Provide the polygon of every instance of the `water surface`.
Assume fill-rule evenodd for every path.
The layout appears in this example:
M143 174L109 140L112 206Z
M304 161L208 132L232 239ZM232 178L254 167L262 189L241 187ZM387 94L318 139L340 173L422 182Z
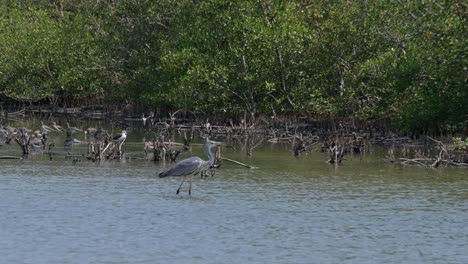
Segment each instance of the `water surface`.
M157 172L170 165L145 161L140 140L131 137L124 149L133 160L90 163L83 158L73 166L72 161L56 156L51 162L46 155L37 154L27 160L0 160L0 263L7 263L453 263L468 263L468 212L467 208L468 182L465 170L455 169L429 170L417 167L387 164L378 156L349 156L344 165L336 166L325 163L326 154L315 152L297 159L293 157L287 146L266 145L256 150L252 158L246 157L240 148L225 148L222 155L259 167L251 170L225 162L213 178L202 179L194 177L193 192L190 198L184 189L179 197L175 193L181 178L157 178ZM14 146L0 148L0 155L20 153ZM200 148L194 147L193 152L183 156L202 155ZM74 152L85 151L78 146Z

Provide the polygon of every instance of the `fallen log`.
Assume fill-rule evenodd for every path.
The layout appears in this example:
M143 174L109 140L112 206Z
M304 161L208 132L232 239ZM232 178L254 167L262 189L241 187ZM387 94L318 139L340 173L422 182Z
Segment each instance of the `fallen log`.
M450 165L459 166L463 166L461 167L467 166L468 168L468 163L459 162L455 161L445 160L440 161Z
M403 158L399 158L399 160L402 160L401 164L411 163L415 163L424 167L429 168L430 166L421 162L422 161L428 161L431 159L411 159Z
M0 156L0 159L9 160L18 159L22 159L21 157L13 156Z
M78 155L67 154L66 153L65 158L81 158L85 157L84 154Z
M240 162L238 161L227 158L221 157L221 160L223 160L231 162L245 167L251 169L255 169L259 167L257 167L251 166Z

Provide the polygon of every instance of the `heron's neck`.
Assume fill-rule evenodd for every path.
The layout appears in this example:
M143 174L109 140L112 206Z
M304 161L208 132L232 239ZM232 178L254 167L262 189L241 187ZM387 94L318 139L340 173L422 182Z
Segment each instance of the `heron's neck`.
M214 164L215 158L215 156L211 150L212 149L208 146L204 146L204 152L208 157L209 158L208 161L210 165Z

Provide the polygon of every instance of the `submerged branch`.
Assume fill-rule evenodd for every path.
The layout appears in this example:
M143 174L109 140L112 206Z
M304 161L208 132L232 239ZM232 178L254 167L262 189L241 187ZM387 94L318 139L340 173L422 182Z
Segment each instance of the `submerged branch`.
M0 156L0 159L8 160L17 159L23 159L21 157L13 156Z
M255 169L259 167L257 167L251 166L240 162L232 159L221 157L221 160L223 160L231 162L237 164L241 166L243 166L250 169Z

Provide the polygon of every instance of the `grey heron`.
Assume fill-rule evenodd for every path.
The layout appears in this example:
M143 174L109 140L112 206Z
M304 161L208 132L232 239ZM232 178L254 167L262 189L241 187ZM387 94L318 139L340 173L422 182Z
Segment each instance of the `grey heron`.
M169 176L185 176L178 188L176 194L179 194L181 187L189 175L190 179L190 183L188 192L190 196L191 194L192 176L200 172L208 169L214 164L215 160L215 156L210 148L221 145L221 143L215 141L207 140L203 148L204 153L208 156L207 162L199 157L191 157L180 161L176 163L174 167L170 168L159 173L159 177L163 178Z
M67 134L71 135L77 132L82 132L83 130L76 127L71 127L67 121Z
M66 149L71 148L73 151L73 148L74 144L78 144L82 143L81 141L72 137L72 135L68 135L68 133L64 143L64 148Z
M94 136L97 131L97 129L93 127L88 127L85 131L85 135Z
M52 127L54 128L56 132L60 132L65 130L61 127L63 126L57 125L55 121L52 122Z
M41 121L41 125L40 129L41 133L46 133L55 131L54 130L54 129L46 125L45 125L43 121Z

